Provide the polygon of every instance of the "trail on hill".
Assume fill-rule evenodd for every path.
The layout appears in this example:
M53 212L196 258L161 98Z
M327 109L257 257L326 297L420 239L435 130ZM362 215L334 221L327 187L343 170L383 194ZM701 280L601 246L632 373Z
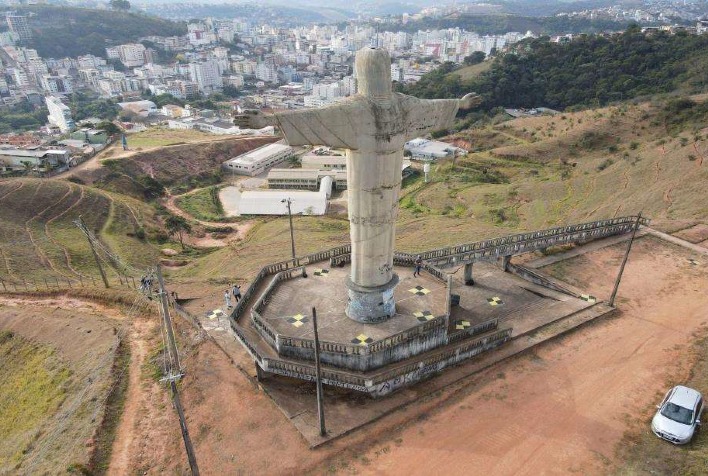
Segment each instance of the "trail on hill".
M136 427L140 421L142 400L146 398L146 392L141 381L141 374L148 355L148 345L146 341L147 337L154 327L148 319L133 319L129 340L131 351L131 358L128 373L128 386L125 397L125 402L113 445L107 474L131 474L131 462L134 455L130 452L136 450Z
M226 226L233 226L234 230L227 238L221 239L217 239L209 237L202 238L192 237L188 237L190 243L196 246L218 246L223 247L236 240L244 240L257 221L255 220L242 221L237 224L233 224L221 222L211 222L198 219L188 213L177 206L175 202L180 197L198 192L203 189L195 189L181 195L174 195L168 192L166 200L163 201L164 206L172 213L189 221L194 222L204 227L215 228L220 228Z
M0 201L1 201L7 197L18 191L24 186L24 182L23 181L19 181L19 187L18 185L15 189L11 190L0 197Z

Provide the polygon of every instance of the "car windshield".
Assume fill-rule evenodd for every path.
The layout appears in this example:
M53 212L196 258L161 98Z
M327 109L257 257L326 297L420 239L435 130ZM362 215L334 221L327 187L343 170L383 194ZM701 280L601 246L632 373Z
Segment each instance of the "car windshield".
M688 425L692 424L693 411L675 404L673 403L667 403L663 408L660 413L665 417L677 422Z

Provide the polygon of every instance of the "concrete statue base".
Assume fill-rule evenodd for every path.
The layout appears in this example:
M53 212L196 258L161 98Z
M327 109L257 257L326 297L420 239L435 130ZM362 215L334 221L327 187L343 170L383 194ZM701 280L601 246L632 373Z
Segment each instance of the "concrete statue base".
M393 274L391 280L386 284L376 287L363 287L356 284L349 279L347 281L349 299L345 310L346 314L349 318L358 322L369 324L378 323L385 321L395 315L396 311L394 295L394 290L399 282L399 275Z

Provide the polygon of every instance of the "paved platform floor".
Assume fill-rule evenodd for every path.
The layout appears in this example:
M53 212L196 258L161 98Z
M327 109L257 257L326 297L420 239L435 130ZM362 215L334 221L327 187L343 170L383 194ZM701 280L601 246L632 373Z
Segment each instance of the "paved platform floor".
M345 313L348 296L348 290L345 283L350 271L350 266L330 268L327 260L307 267L308 278L297 277L280 283L262 313L262 317L283 335L308 339L313 339L313 329L311 319L311 308L316 307L317 312L319 336L322 341L359 344L369 344L422 324L435 317L444 315L446 311L447 287L445 283L425 272L419 277L413 277L413 268L395 266L394 271L399 277L400 281L394 291L396 302L396 314L385 322L374 324L364 324L349 319Z
M281 335L312 339L311 307L317 308L320 339L324 341L361 344L375 342L444 314L446 309L447 285L424 271L420 277L413 277L411 268L396 267L395 271L401 280L394 293L396 301L396 315L383 323L365 324L351 320L344 313L348 295L345 280L349 273L349 266L329 268L324 261L308 268L308 278L299 277L281 283L273 294L262 315ZM586 301L533 284L513 274L504 272L496 264L480 262L474 265L473 272L475 283L472 287L464 284L462 269L453 272L453 294L460 295L460 304L452 308L449 333L495 318L512 325L516 334L525 332L523 317L545 308L552 314L569 314L594 304L595 300L591 297Z

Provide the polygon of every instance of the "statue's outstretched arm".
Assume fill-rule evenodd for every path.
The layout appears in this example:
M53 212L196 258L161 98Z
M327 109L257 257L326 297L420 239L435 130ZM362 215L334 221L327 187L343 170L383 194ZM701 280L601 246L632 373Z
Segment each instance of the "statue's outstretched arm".
M404 106L409 109L408 139L420 136L439 130L448 128L453 125L456 115L459 109L469 109L481 104L481 97L474 93L469 93L461 99L438 99L426 100L404 95L400 95Z
M251 124L252 128L261 128L269 125L279 127L290 146L311 145L324 145L338 148L357 149L356 124L356 118L360 116L361 101L349 100L321 108L278 112L272 115L266 115L259 111L252 115Z

